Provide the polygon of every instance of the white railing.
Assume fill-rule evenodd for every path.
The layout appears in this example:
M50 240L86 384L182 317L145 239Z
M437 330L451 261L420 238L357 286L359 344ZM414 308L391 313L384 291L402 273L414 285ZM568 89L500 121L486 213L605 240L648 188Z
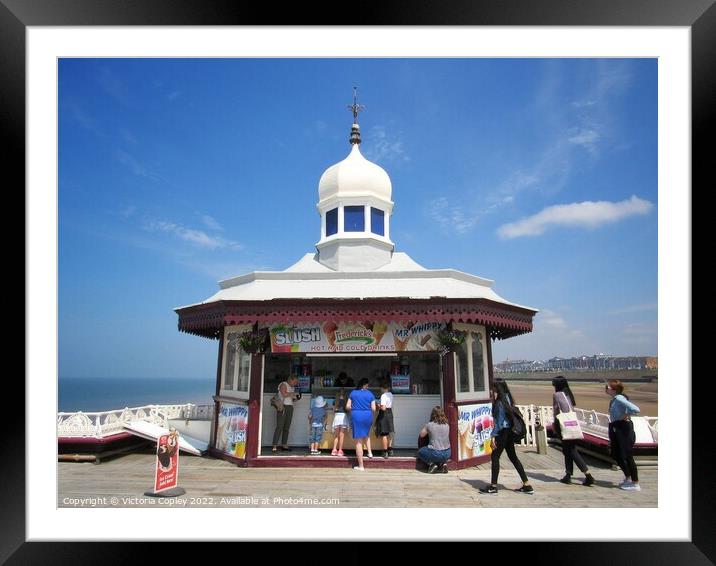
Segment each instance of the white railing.
M57 431L58 437L93 437L100 438L122 432L124 424L139 420L149 422L166 427L168 419L183 418L183 414L189 414L195 405L189 404L182 405L151 405L100 412L77 412L71 413L59 412L57 419Z
M188 420L212 420L214 415L214 405L199 405L187 404L182 410L180 416L175 418L182 418Z
M582 409L575 406L574 410L580 423L582 431L594 436L605 440L609 440L609 415L592 410ZM539 421L545 426L553 424L554 419L553 406L538 406L536 409ZM658 444L658 417L647 417L643 417L647 424L654 442ZM523 407L534 407L532 406L519 406L521 410Z

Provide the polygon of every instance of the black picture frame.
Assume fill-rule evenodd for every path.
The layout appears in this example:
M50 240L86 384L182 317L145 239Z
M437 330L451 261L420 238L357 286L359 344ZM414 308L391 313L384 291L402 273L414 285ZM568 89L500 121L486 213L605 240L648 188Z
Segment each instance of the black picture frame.
M24 186L25 176L25 39L27 26L210 25L462 25L545 26L685 26L692 30L692 180L707 191L706 178L709 161L707 136L711 137L716 97L716 7L713 0L557 0L551 1L509 0L482 2L471 0L447 0L443 2L386 0L370 3L347 3L339 14L336 3L283 3L278 10L272 4L247 3L225 0L0 0L0 125L5 162ZM597 542L496 543L489 545L489 551L509 552L510 561L526 560L554 564L715 564L716 560L716 475L712 463L711 430L708 389L705 374L701 381L691 380L692 418L684 417L683 426L692 425L691 468L691 494L684 485L668 486L692 498L692 542ZM133 543L25 542L25 459L26 441L23 418L16 414L4 423L0 454L3 480L0 484L0 564L126 564L137 560L141 551L142 562L153 560L163 545ZM621 534L630 526L615 511L611 524L589 526L608 538L615 528ZM684 454L664 455L688 462L689 451L684 446ZM691 379L691 367L684 367L683 379ZM214 551L205 559L214 561L222 556ZM14 393L13 408L21 405ZM691 335L692 328L681 329Z

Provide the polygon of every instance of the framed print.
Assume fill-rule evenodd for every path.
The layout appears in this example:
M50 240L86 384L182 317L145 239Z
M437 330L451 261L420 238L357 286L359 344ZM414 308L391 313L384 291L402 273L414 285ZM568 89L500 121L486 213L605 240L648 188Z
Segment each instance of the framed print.
M414 509L420 524L403 510L385 510L392 526L381 534L366 529L364 540L500 542L494 546L519 559L557 564L577 555L588 564L612 563L615 551L624 563L716 563L716 490L709 460L707 390L702 379L692 379L690 298L691 290L691 183L704 181L716 86L716 8L711 1L693 0L686 2L608 1L475 3L457 0L439 7L420 1L407 6L393 1L356 8L354 15L317 25L325 16L317 6L288 5L276 14L255 6L240 10L232 3L173 2L167 4L80 0L64 6L37 0L0 0L0 95L5 156L26 187L26 388L22 403L25 419L16 415L19 399L7 399L13 409L2 450L3 467L0 563L51 563L130 562L137 550L121 541L310 541L337 540L351 545L352 531L327 534L320 528L295 528L285 532L272 528L278 516L267 509L229 508L166 509L162 515L152 509L69 509L57 504L56 450L57 376L62 365L62 305L58 303L58 266L65 258L57 223L73 221L48 187L59 184L60 61L101 58L207 63L216 59L291 59L297 68L307 60L331 59L337 68L342 59L443 58L658 58L658 115L670 108L674 114L688 116L688 80L691 88L691 123L668 124L684 137L675 166L667 140L658 139L658 275L658 346L666 351L662 372L673 373L662 390L664 451L655 508L569 510L584 526L583 536L548 531L566 509L528 508L519 511L520 531L494 535L490 529L511 516L497 505L433 510L436 518L456 517L455 528L431 527L427 509ZM232 390L242 391L241 459L247 458L266 435L254 386L265 389L263 367L247 354L229 363L221 355L212 368L223 382L231 369L231 388L217 387L217 398ZM344 215L355 214L348 232L371 231L387 241L388 217L372 194L369 208L350 200L323 213L322 236L344 233ZM214 219L204 215L201 221L214 230L211 238L176 221L146 214L137 225L142 230L205 246L239 250L244 244L226 234ZM128 150L138 137L117 117L108 117L126 145L112 149L113 162L150 186L167 173ZM491 408L483 394L491 378L492 352L483 344L465 360L466 392L481 394L463 399L468 407ZM322 521L331 513L346 524L373 522L368 509L345 508L324 512L314 509L290 511L292 525ZM291 147L302 125L265 114L260 119L274 123L276 155L266 165L267 175L280 165L280 153ZM392 327L372 320L354 324L350 338L388 344ZM116 75L98 70L103 91L127 108L128 92ZM90 112L70 103L73 119L98 140L105 135ZM165 88L159 74L141 78L147 88L161 88L166 107L192 94ZM281 87L297 105L321 94L287 79ZM104 340L122 342L129 335L119 310L115 319L107 320ZM666 531L658 508L682 510L689 500L688 521L674 520L673 535ZM292 250L291 229L295 219L262 239ZM628 35L652 31L641 46L620 51L612 46ZM211 169L222 170L221 160L203 152L200 134L191 149ZM589 156L595 128L569 133ZM186 104L187 111L204 113L208 128L228 118L212 115L210 106ZM152 197L156 210L186 189L174 187ZM585 35L604 31L602 55L586 44ZM235 203L262 198L261 180L255 180L255 194L237 191ZM101 201L102 174L94 179L97 189L76 198ZM156 139L156 156L176 151L167 140ZM326 345L342 337L340 320L323 339ZM320 367L320 356L306 345L290 354L314 353L313 371ZM118 215L139 217L129 197ZM437 349L423 345L405 351L427 357ZM233 125L248 148L255 141L250 132ZM153 282L173 292L171 272ZM669 70L674 90L663 90L662 69ZM375 470L368 469L360 481L370 490ZM262 219L268 227L279 214L271 211L271 204ZM472 366L481 368L479 385L469 380ZM95 314L89 307L75 321L79 326ZM657 33L673 32L661 51ZM91 252L93 235L76 236ZM131 109L150 118L153 111L138 104ZM434 395L447 395L439 384L427 384ZM693 177L678 176L689 168L689 134ZM400 403L421 389L405 387ZM243 468L238 466L234 489L240 490ZM567 34L550 44L544 33ZM235 104L257 104L258 99L247 96ZM431 110L426 102L414 115L428 115ZM376 497L391 497L390 488L383 486ZM416 89L430 89L430 83L415 80ZM81 85L84 71L77 65L75 79ZM217 403L231 407L237 400L221 398ZM414 489L431 489L418 477ZM212 423L214 437L227 427ZM398 160L402 150L394 143L390 149ZM221 177L207 170L207 184ZM74 291L80 296L83 282L77 278ZM196 531L182 526L188 516ZM674 221L674 232L659 231ZM499 34L520 39L513 45ZM182 482L192 476L182 467ZM323 401L334 402L327 388ZM120 512L130 519L118 525ZM191 258L195 268L208 266ZM650 524L660 536L649 536ZM683 471L684 484L674 481ZM150 284L137 276L138 286ZM301 390L310 393L311 380ZM225 85L217 78L217 92Z

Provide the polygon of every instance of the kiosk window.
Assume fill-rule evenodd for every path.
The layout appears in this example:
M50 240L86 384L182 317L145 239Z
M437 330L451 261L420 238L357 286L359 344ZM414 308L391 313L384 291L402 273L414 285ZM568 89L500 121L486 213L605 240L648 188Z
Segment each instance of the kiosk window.
M244 397L248 396L250 376L251 357L240 347L239 338L241 332L237 331L227 331L225 341L222 388L225 391L232 391L242 393L239 397Z
M460 345L456 352L457 358L457 364L454 365L457 371L458 392L462 393L470 391L470 376L468 363L467 344L467 340L462 344Z
M485 378L482 337L482 333L478 332L470 332L471 342L472 365L473 387L473 391L483 391L485 388Z
M456 323L453 328L466 332L465 341L455 351L455 362L456 393L463 399L487 397L487 378L486 349L487 345L485 341L486 332L483 326L460 324Z

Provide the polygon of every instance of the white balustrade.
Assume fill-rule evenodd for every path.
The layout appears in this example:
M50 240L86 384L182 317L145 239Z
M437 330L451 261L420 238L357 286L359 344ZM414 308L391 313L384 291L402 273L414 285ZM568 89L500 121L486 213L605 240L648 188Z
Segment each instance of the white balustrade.
M77 412L73 413L59 412L57 422L57 433L59 437L92 437L101 438L122 432L124 424L134 421L144 421L166 427L168 419L181 418L184 413L188 414L195 405L189 404L182 405L150 405L139 407L100 412Z
M527 431L526 437L519 444L523 446L536 446L535 428L540 424L547 426L552 424L554 420L554 411L552 406L517 405L525 420ZM591 435L609 441L609 415L592 410L588 410L575 407L574 409L583 431ZM647 423L654 441L658 443L658 417L644 417Z

